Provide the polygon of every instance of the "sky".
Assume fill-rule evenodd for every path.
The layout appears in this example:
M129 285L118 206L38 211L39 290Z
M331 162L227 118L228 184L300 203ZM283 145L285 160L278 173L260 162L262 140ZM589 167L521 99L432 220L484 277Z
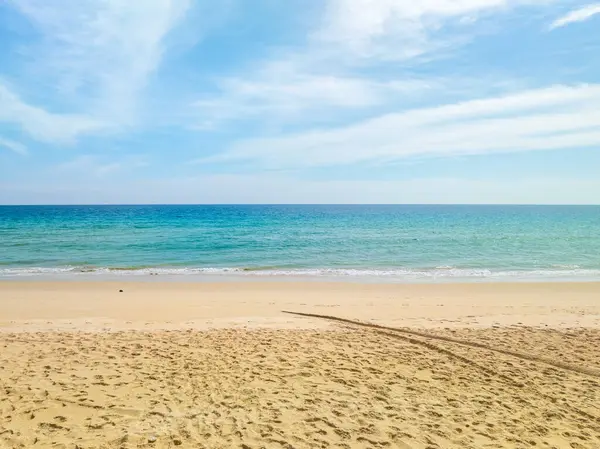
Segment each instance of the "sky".
M600 204L600 3L569 0L199 0L0 0L0 204L279 203L471 203Z

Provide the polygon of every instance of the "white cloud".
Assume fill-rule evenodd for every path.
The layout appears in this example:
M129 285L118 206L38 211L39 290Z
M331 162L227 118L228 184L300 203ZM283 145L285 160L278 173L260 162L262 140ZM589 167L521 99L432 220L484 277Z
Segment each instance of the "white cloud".
M81 155L69 161L59 164L54 167L55 171L63 176L73 174L78 177L81 176L87 178L91 176L96 177L101 177L115 171L119 170L122 166L122 164L118 162L102 162L96 155Z
M467 25L475 22L478 15L490 13L525 5L545 5L553 0L421 0L417 1L395 0L329 0L325 17L322 26L315 34L316 39L348 49L355 55L388 59L405 59L417 56L444 45L441 41L432 41L431 36L450 23L458 25Z
M454 104L384 115L348 126L327 130L314 130L275 138L240 141L223 153L196 161L200 163L249 163L263 168L276 169L367 163L375 164L419 157L449 157L453 156L600 146L600 85L583 85L574 87L560 86L528 91L501 97L475 100Z
M343 76L314 74L290 69L279 69L270 67L250 77L228 78L219 81L220 94L195 103L201 123L201 127L211 127L228 120L255 118L274 120L314 119L330 112L332 108L345 109L359 109L382 104L393 98L410 97L431 89L437 86L437 81L433 80L427 82L415 79L405 79L398 81L380 81Z
M45 98L67 110L78 111L71 114L52 114L46 107L29 105L5 87L0 86L0 120L18 123L35 138L46 141L72 141L79 134L107 127L117 128L135 123L137 112L136 107L139 94L160 62L164 48L164 39L190 6L192 0L151 0L143 1L115 0L83 0L67 4L60 0L15 0L10 3L31 22L39 33L39 42L34 40L20 52L34 66L36 77L34 86L40 83L45 89ZM32 91L31 79L24 77L18 81Z
M390 64L385 71L359 72L356 67L373 67L396 60L405 60L464 41L459 33L440 38L436 33L451 22L465 28L477 21L478 15L494 13L525 5L544 5L554 0L429 0L415 1L393 0L326 0L323 17L308 33L305 47L290 49L282 56L280 48L275 58L265 60L256 68L237 75L221 79L217 83L218 92L194 103L199 129L211 129L228 120L259 118L264 122L287 121L296 124L300 121L319 122L321 117L330 118L346 111L366 109L398 102L407 103L444 85L438 77L417 78L401 65Z
M552 30L558 28L574 23L586 21L590 19L594 16L600 14L600 4L593 4L571 11L565 15L559 18L552 22L549 28Z
M15 124L19 126L34 138L40 141L58 143L73 143L78 135L95 131L105 128L107 124L86 116L74 114L53 114L39 107L30 105L23 101L14 93L0 83L0 122L6 122Z
M8 88L0 83L0 122L6 122L18 125L35 139L45 142L64 143L73 143L79 134L92 132L103 128L107 125L99 121L82 115L72 114L53 114L41 108L27 104Z
M87 181L94 178L101 178L120 172L128 172L148 165L144 157L140 156L126 156L116 160L107 161L106 159L97 155L89 154L80 155L69 161L61 163L53 167L54 171L62 177L66 176L74 179Z
M6 139L0 137L0 147L4 147L8 149L17 154L24 156L28 154L28 152L27 147L22 144Z

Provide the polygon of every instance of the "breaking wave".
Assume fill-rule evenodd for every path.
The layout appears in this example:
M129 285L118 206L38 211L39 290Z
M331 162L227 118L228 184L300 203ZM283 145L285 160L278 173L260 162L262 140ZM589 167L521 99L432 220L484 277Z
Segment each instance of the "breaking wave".
M98 276L117 277L129 277L161 276L181 278L187 276L210 277L223 277L227 276L248 277L333 278L346 278L350 279L363 278L384 279L402 282L457 280L469 281L486 280L494 281L543 280L600 280L600 270L579 268L575 265L561 267L556 267L549 269L527 270L496 270L476 268L459 268L448 266L443 266L432 268L376 268L372 269L360 268L269 268L177 267L102 267L80 266L46 267L10 267L0 269L0 278L44 277L49 278Z

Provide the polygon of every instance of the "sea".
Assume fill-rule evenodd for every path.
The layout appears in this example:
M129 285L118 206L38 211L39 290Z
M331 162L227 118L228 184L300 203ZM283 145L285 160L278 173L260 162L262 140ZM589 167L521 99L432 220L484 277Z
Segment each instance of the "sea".
M416 283L439 282L534 281L600 281L600 206L408 205L97 205L91 206L0 206L0 279L121 279L128 277L140 280L234 280L299 279Z

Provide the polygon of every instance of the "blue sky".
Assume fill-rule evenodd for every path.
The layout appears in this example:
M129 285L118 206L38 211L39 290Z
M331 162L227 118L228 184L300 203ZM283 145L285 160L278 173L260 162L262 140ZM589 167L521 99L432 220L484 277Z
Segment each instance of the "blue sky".
M5 0L0 3L0 204L160 203L600 203L600 3L569 0L269 0L225 0L218 2L183 0Z

